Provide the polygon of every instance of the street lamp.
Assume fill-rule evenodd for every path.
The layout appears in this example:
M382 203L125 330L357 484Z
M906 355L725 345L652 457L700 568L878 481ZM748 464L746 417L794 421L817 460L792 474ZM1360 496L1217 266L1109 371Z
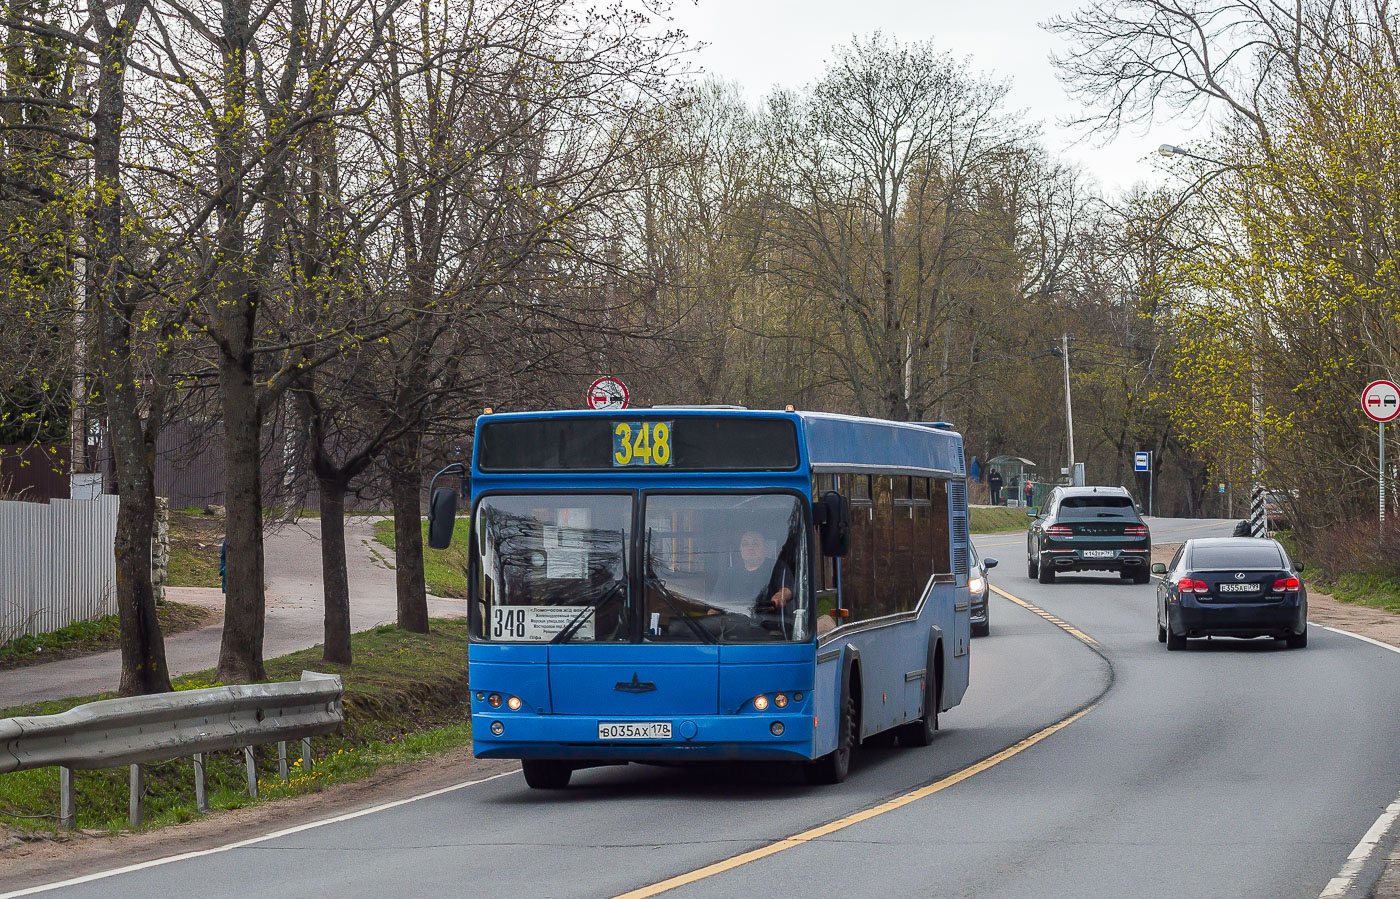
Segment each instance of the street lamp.
M1265 330L1265 323L1261 301L1256 309L1259 338L1256 342L1250 371L1252 481L1251 500L1251 521L1256 537L1267 536L1267 513L1260 516L1253 514L1262 508L1262 448L1259 436L1261 415L1261 378L1262 362L1260 358ZM1183 156L1212 164L1219 167L1216 171L1197 181L1192 190L1199 189L1211 180L1227 171L1242 172L1241 166L1188 151L1173 145L1164 143L1158 146L1158 153L1165 157ZM1258 283L1259 248L1251 227L1249 237L1254 260L1253 264L1256 284Z

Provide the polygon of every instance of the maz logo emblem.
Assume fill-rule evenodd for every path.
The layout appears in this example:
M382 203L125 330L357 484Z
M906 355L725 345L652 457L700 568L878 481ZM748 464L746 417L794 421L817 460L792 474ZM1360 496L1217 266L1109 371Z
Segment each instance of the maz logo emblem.
M636 694L655 691L657 688L653 682L643 682L639 681L638 677L635 671L631 682L617 682L614 689L618 691Z

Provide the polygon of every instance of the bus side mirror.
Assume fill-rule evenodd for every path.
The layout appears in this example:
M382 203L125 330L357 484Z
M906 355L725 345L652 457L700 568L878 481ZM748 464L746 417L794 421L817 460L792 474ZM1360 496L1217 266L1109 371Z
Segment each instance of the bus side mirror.
M828 491L821 496L818 502L813 505L814 520L818 527L820 544L823 555L833 558L843 557L848 554L850 543L849 505L847 499L836 491Z
M434 549L446 549L450 544L454 532L458 492L456 488L444 487L433 490L429 513L429 546Z

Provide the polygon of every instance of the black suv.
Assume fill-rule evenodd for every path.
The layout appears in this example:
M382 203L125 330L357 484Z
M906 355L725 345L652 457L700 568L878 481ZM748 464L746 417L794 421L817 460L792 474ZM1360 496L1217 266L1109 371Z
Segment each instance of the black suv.
M1150 578L1150 534L1127 490L1120 487L1057 487L1051 492L1041 512L1030 524L1028 536L1028 576L1044 583L1052 583L1057 572L1095 570L1114 571L1138 584L1147 584Z

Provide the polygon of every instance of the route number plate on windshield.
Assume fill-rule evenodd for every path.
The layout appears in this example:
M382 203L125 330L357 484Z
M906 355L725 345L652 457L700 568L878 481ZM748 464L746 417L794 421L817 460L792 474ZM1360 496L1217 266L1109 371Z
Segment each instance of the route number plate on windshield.
M1115 551L1111 550L1084 550L1082 553L1083 558L1094 559L1112 559L1115 555Z
M595 640L595 609L586 610L578 606L514 606L498 605L491 608L490 638L496 640L534 642L548 642L582 615L573 637L574 642L586 642Z
M1237 593L1249 593L1258 592L1262 585L1258 583L1219 583L1216 588L1219 592L1224 593L1230 592Z
M616 723L600 722L598 726L598 739L603 740L647 740L672 739L672 727L670 722L626 722Z

